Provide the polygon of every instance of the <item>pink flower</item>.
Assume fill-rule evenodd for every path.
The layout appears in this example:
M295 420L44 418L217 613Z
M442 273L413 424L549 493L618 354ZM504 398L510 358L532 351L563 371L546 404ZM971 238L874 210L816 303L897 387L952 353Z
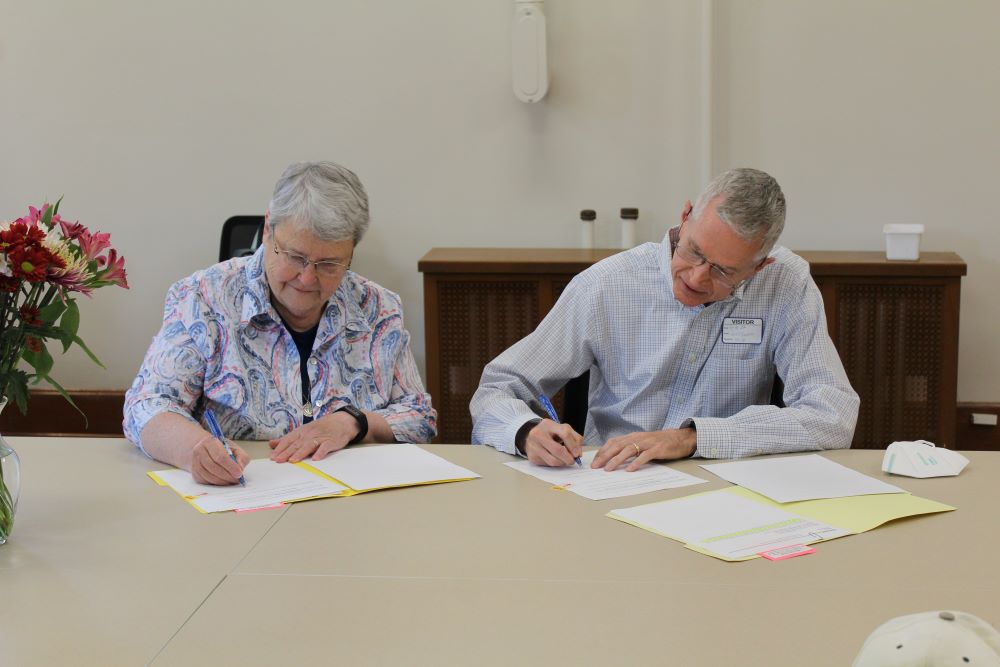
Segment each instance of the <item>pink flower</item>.
M123 256L118 256L116 249L110 248L107 258L108 268L106 272L101 275L101 280L107 281L112 284L128 289L125 267L125 260Z
M46 209L49 208L49 203L44 203L41 210L29 205L29 214L27 218L22 218L21 220L28 224L36 226L43 216Z
M98 255L105 249L110 247L110 234L106 233L96 232L92 233L85 229L79 238L80 248L89 261L97 259L102 266L104 262L98 259Z
M66 239L73 240L80 238L85 234L89 232L86 227L82 225L78 222L74 223L68 223L60 219L56 222L58 222L63 235ZM58 215L53 217L53 220L59 217Z

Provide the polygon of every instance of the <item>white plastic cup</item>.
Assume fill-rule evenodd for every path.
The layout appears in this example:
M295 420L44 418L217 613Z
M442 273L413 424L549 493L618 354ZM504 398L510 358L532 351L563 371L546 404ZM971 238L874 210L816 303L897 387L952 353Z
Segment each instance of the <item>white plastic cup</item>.
M639 213L637 208L622 208L620 212L621 222L621 247L625 249L630 249L636 245L636 232L638 216Z
M924 224L886 224L883 228L886 240L886 260L918 260L921 235L924 231Z

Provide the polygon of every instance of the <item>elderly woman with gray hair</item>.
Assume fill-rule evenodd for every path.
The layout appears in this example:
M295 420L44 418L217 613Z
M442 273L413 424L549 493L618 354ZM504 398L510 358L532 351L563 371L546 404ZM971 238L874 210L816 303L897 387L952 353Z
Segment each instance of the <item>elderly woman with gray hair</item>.
M175 283L168 292L162 328L154 338L136 378L126 395L123 427L126 436L150 457L190 471L198 483L235 484L250 457L235 445L232 458L206 427L214 414L226 438L270 441L273 461L296 462L312 456L316 460L356 442L427 442L436 434L436 416L414 362L398 296L350 270L353 252L369 225L367 194L354 172L331 162L292 164L277 183L266 214L262 244L253 256L225 261Z

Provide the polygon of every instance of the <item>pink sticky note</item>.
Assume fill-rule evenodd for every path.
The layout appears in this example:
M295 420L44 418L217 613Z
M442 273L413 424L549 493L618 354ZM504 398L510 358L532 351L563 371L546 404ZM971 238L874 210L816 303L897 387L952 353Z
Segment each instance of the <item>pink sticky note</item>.
M775 561L783 560L799 556L815 553L816 549L805 545L791 545L757 553L758 555L770 560Z
M263 506L254 508L240 509L235 509L234 512L239 513L247 513L259 511L263 510L276 509L284 507L286 503L275 503L277 504Z

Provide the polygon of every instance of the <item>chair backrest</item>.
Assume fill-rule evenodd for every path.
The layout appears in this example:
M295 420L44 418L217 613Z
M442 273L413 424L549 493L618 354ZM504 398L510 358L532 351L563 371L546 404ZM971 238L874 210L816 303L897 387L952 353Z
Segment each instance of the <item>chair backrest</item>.
M565 385L564 406L562 421L570 425L578 433L583 434L585 427L588 410L589 398L589 370L582 375L572 379Z
M253 254L260 244L263 230L264 215L238 215L229 218L224 222L222 230L219 257L219 262L235 257L240 257Z

